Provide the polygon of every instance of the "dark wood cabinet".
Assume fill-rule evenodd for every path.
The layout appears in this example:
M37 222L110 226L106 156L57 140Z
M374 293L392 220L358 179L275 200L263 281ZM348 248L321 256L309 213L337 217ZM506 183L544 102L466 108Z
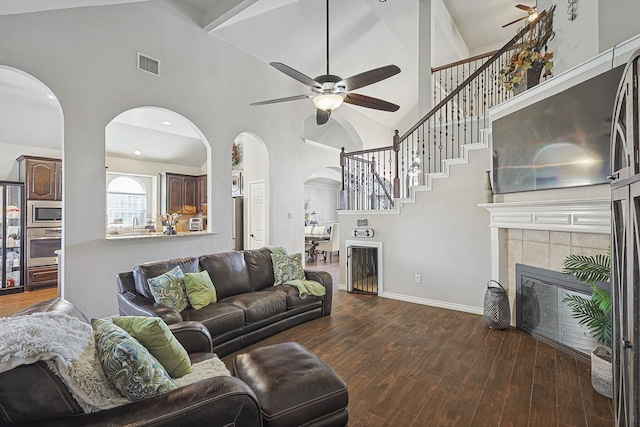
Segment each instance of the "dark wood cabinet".
M166 213L182 213L182 176L170 174L166 174Z
M200 177L196 176L178 174L170 173L166 173L164 179L164 196L166 199L165 208L167 213L174 213L188 215L195 215L200 212L202 212L201 201L202 194L201 190L202 184ZM206 175L205 177L205 189L206 187Z
M182 207L183 211L182 213L186 215L194 215L198 213L197 188L197 177L193 176L185 176L183 179L183 202Z
M29 156L22 156L18 158L19 164L19 172L20 180L24 182L26 186L27 200L62 200L62 162L58 159Z
M45 266L43 267L36 267L27 269L27 273L26 290L32 290L38 288L52 286L57 286L58 266Z
M613 336L612 340L613 362L615 423L617 427L628 427L640 425L640 404L637 399L640 394L640 293L638 288L640 284L640 160L639 152L640 140L640 109L638 84L640 75L640 51L637 51L629 62L624 72L615 103L611 141L612 219L612 241L611 246L612 268L612 292Z
M207 203L207 175L202 175L197 177L197 191L198 193L197 198L199 203L198 207L198 211L203 211L203 205Z

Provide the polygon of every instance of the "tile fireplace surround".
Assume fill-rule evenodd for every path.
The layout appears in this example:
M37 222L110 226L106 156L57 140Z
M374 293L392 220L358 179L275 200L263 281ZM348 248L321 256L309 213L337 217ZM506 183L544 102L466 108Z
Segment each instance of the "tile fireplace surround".
M519 263L561 272L564 259L569 254L593 255L606 252L610 242L611 223L610 204L610 187L607 183L599 185L517 193L496 196L496 203L478 205L490 212L492 264L492 279L497 280L507 289L512 309L512 324L515 325L515 264ZM492 122L565 90L618 66L625 64L633 52L640 47L640 34L582 63L491 109L489 113Z
M599 199L551 201L519 202L486 204L480 206L490 211L492 233L492 277L502 283L507 290L512 311L512 325L515 325L515 305L516 285L515 264L518 263L561 272L564 259L570 254L591 255L605 253L610 243L610 201L607 197Z

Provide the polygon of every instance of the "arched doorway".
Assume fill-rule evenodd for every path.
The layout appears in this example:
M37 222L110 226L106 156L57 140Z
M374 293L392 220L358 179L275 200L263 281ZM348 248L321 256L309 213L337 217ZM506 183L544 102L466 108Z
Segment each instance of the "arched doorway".
M231 161L232 159L231 195L234 200L232 230L233 248L237 250L244 249L256 249L269 244L269 223L268 153L267 146L259 136L250 132L242 132L233 140Z
M22 181L27 174L25 161L19 164L16 160L22 156L38 157L55 159L59 171L62 170L64 130L64 117L62 107L52 90L34 76L16 68L0 65L0 153L0 181ZM11 195L12 216L11 229L2 234L4 241L0 243L0 247L12 247L11 274L11 281L0 278L0 298L4 298L6 289L12 292L30 291L28 298L19 297L30 304L48 299L60 295L64 296L64 262L61 257L57 265L54 250L64 248L64 234L60 225L55 227L58 238L40 242L39 248L46 250L46 259L54 260L48 265L34 265L28 255L31 244L32 231L39 231L37 227L25 227L26 207L30 192L26 191ZM63 186L61 173L56 173L52 183L60 195ZM46 273L49 278L46 282L38 282L34 279L40 271ZM2 300L18 312L23 307L7 300ZM2 266L6 266L6 259L2 259ZM47 285L58 283L56 288ZM12 284L11 288L7 289L7 284ZM43 283L49 287L42 288ZM8 237L12 240L9 246Z

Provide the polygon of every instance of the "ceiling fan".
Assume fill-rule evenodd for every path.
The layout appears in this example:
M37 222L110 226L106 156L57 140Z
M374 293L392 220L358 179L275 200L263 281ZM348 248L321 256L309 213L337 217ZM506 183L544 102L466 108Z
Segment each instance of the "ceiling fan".
M316 117L317 124L321 125L328 122L331 112L337 108L344 102L354 105L378 110L394 112L400 109L398 105L379 99L351 92L352 91L388 78L401 72L400 68L395 65L390 65L370 70L345 79L329 73L329 0L326 0L326 74L313 79L298 71L280 62L271 62L270 65L290 77L310 87L311 93L252 103L252 106L291 101L311 98L317 110Z
M537 3L536 1L536 6L533 6L533 7L520 4L515 5L515 7L522 10L527 11L528 15L517 19L502 26L502 28L504 28L508 26L518 22L526 19L530 22L537 18L538 15L537 10Z

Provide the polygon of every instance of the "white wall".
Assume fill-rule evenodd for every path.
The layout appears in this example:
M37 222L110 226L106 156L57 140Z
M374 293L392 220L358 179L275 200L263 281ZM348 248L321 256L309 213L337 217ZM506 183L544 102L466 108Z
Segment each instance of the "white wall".
M461 60L469 57L469 50L442 0L431 0L433 26L432 31L434 39L434 48L432 54L432 67L437 67Z
M557 0L538 0L538 10L548 10L552 4L557 4L554 16L554 30L556 34L555 38L549 42L549 51L554 52L554 75L561 73L589 59L623 41L635 35L640 33L640 2L636 0L594 0L582 1L578 3L577 18L573 21L569 21L565 2L561 2Z
M315 212L317 216L317 220L319 224L329 226L338 220L337 213L339 206L340 183L336 182L332 184L322 182L306 181L304 189L304 193L305 201L310 200L309 214ZM302 227L303 222L300 223Z
M230 249L231 199L229 195L231 168L229 157L232 142L239 133L249 130L264 139L269 152L269 174L270 192L270 241L298 251L303 249L303 230L290 225L297 219L288 219L288 212L298 212L298 220L303 216L303 181L312 171L336 161L336 155L301 143L304 119L314 111L312 106L282 104L270 107L248 107L264 87L282 87L282 92L298 89L296 81L288 83L263 63L208 34L189 21L174 14L173 6L163 0L115 6L83 8L0 17L0 62L33 75L51 88L61 103L65 119L63 152L65 232L63 239L65 296L92 318L117 314L115 275L146 261L216 252ZM105 125L120 112L140 106L156 106L172 110L192 121L211 144L209 167L212 178L209 188L210 226L218 235L123 241L104 241L105 183ZM140 72L135 67L137 50L160 60L162 73L159 77Z
M62 154L61 150L46 149L41 147L1 143L0 144L0 180L19 181L19 165L16 159L22 155L30 155L35 156L55 158L59 159L62 158Z
M640 1L636 0L598 0L598 15L599 51L602 52L614 46L622 41L626 40L640 33Z
M373 238L361 240L382 242L384 296L415 302L442 306L472 312L481 312L486 283L491 277L489 213L476 205L484 202L485 171L491 167L489 148L470 151L470 163L452 166L450 177L433 181L433 191L421 191L416 193L416 203L405 203L398 215L367 213L340 213L341 251L346 251L345 239L356 240L349 237L349 231L356 227L356 220L365 218L375 234ZM341 284L346 285L346 265L341 261ZM422 284L414 284L414 278L419 273L422 278Z

